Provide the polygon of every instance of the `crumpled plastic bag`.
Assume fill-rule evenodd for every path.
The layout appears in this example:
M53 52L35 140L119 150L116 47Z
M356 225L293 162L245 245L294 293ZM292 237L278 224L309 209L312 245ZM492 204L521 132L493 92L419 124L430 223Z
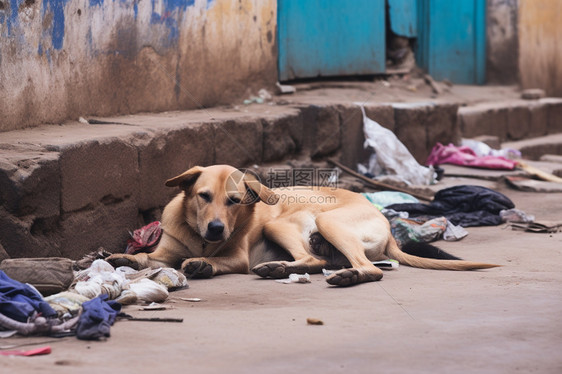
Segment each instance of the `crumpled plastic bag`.
M370 157L368 166L366 171L376 177L383 175L390 175L410 185L426 185L433 184L436 176L432 167L424 167L418 163L406 147L396 136L393 132L383 127L375 121L367 117L363 106L360 105L363 115L363 127L365 139L364 147L372 150L373 152Z
M508 159L517 159L521 158L521 152L518 150L509 148L496 150L487 145L486 143L472 139L461 139L461 146L467 146L474 151L474 152L478 157L491 156L500 157L504 157Z
M115 269L109 263L104 260L98 259L93 262L90 268L77 272L76 277L77 282L70 290L91 299L103 295L107 295L111 301L115 299L124 304L129 304L134 303L138 300L146 302L161 302L165 301L169 294L168 289L174 289L187 287L187 281L184 275L175 270L170 268L144 269L139 271L126 267L119 267Z

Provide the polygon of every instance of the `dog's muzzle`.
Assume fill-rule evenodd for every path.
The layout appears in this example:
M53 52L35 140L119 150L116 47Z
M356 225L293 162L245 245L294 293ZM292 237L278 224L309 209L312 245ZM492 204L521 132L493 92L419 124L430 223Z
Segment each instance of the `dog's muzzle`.
M205 240L212 242L215 242L220 241L224 239L223 235L225 226L224 225L220 220L214 220L210 222L209 222L205 236Z

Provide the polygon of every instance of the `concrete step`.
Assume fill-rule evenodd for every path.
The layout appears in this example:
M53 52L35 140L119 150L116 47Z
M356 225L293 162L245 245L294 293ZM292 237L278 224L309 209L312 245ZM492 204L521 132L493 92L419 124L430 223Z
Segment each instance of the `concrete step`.
M516 141L506 142L502 143L502 147L507 148L511 148L519 150L525 159L538 160L544 155L562 155L562 133L558 133L556 134L551 134L547 136L538 137Z
M537 100L518 100L496 101L467 106L459 108L459 126L463 137L472 138L483 135L491 135L498 136L501 141L513 141L562 132L562 99L556 98L545 98Z
M341 95L327 100L294 96L289 100L282 98L277 103L154 114L141 114L102 119L104 124L88 124L72 121L59 125L46 125L24 130L0 133L0 258L21 257L60 256L77 259L101 246L110 251L121 252L129 232L154 219L158 219L161 209L177 191L164 186L164 181L195 165L226 163L239 167L279 162L294 158L317 159L334 157L353 168L361 158L363 143L361 110L350 96ZM477 110L469 111L474 126L466 127L467 106L466 101L412 100L404 102L363 101L368 116L394 131L421 164L436 142L455 143L459 141L462 129L471 128L470 135L476 135L476 123L492 123L489 117L502 110L476 103ZM562 129L562 100L543 99L536 102L522 101L517 103L517 111L531 113L538 110L548 119L546 129L525 131L527 135ZM492 134L508 140L515 133L503 126L505 132ZM492 130L484 127L484 134Z

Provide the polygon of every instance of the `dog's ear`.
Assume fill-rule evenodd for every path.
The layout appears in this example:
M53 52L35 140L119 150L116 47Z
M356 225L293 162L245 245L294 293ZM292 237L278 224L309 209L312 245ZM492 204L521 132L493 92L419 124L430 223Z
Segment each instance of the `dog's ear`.
M186 190L194 184L197 179L201 174L205 168L198 166L192 168L177 176L166 181L165 185L169 187L174 187L179 186L182 190Z
M247 191L246 195L244 199L246 203L251 203L256 202L260 200L266 204L270 205L274 205L278 203L280 196L264 185L257 180L254 175L246 173L244 176L244 183L246 187Z

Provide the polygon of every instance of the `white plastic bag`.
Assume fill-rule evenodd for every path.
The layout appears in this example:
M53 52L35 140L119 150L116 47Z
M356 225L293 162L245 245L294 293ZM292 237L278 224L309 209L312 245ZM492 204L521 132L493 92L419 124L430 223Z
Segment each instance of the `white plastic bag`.
M367 171L376 177L383 175L391 175L408 184L419 185L426 185L434 183L435 179L435 174L433 168L420 165L414 158L405 146L401 143L393 132L383 127L375 121L366 116L364 108L360 105L363 115L363 127L365 139L364 147L372 150L373 152L370 159Z

